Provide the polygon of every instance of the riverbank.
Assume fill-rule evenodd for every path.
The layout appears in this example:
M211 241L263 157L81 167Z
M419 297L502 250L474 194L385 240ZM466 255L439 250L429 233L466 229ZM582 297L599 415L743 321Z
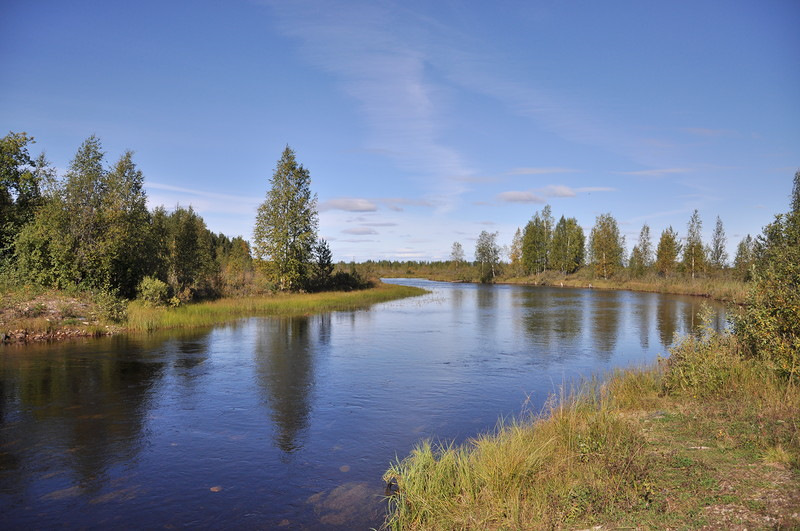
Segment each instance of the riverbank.
M495 279L495 283L502 284L565 287L622 290L659 293L665 294L698 296L739 305L744 304L747 298L750 285L733 277L730 272L719 272L692 278L679 273L667 277L652 273L639 276L632 276L627 272L620 273L608 279L598 278L589 267L584 267L574 273L568 274L552 271L526 276L516 276L506 268ZM408 263L402 268L388 268L373 264L366 263L357 265L362 276L396 277L405 278L424 278L429 280L456 283L470 282L477 283L480 277L478 267L470 264L451 265L439 263Z
M394 529L463 529L620 528L797 528L800 518L800 386L781 377L764 362L740 357L735 337L707 334L702 340L688 338L672 349L670 358L654 368L616 372L606 383L588 383L580 392L557 397L538 415L509 423L462 446L419 444L408 458L394 464L384 475L394 493L390 500L391 514L385 526Z
M373 288L346 292L340 291L309 294L280 294L234 298L227 298L184 305L176 308L150 307L136 301L130 302L124 310L125 319L117 323L103 316L108 313L100 303L84 293L71 294L55 291L22 291L4 294L0 309L0 343L22 343L38 341L51 341L81 337L94 337L132 332L152 331L162 329L207 326L249 316L291 316L334 311L343 311L361 309L377 303L424 294L424 289L380 283Z
M524 285L535 285L600 289L623 290L678 295L698 296L739 305L744 304L748 294L748 284L734 279L710 277L706 278L662 277L655 275L632 278L612 278L608 279L594 278L584 274L578 273L574 275L563 275L552 273L548 273L527 277L515 277L499 280L498 283Z

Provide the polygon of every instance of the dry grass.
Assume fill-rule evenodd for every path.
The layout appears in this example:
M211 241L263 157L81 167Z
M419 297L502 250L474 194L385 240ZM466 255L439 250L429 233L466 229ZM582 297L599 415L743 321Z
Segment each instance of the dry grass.
M613 527L668 528L792 527L800 524L800 386L779 376L765 364L740 357L734 339L709 333L701 338L688 338L673 350L670 359L652 368L616 372L604 383L590 382L579 392L553 399L544 415L512 422L460 446L420 443L408 458L394 464L384 476L394 487L387 527L394 529L519 529Z

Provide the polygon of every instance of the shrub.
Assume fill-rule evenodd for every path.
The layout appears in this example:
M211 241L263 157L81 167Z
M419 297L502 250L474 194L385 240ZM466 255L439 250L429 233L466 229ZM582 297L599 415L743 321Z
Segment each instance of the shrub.
M145 276L140 282L137 288L138 299L148 306L163 306L167 304L169 296L169 286L164 282L156 278L149 276Z
M800 372L800 170L795 175L793 210L784 215L778 215L773 223L764 228L763 234L759 236L756 246L757 259L752 271L753 282L745 311L735 322L735 330L750 355L772 363L776 369L790 377L796 377Z
M125 321L127 316L127 302L108 291L101 291L94 296L98 311L99 317L106 320L119 323Z

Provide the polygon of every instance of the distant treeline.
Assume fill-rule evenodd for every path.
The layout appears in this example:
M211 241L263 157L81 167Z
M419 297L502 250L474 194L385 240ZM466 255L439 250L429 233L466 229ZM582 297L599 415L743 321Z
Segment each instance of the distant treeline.
M477 240L474 261L466 260L461 242L453 242L449 261L369 261L359 265L360 270L384 276L422 274L428 278L484 282L518 279L552 273L564 275L579 274L587 278L631 279L654 275L661 277L685 276L693 278L704 277L725 277L745 281L750 280L758 251L757 241L748 235L738 244L736 256L731 267L726 249L727 240L721 219L717 217L711 241L706 245L701 237L702 223L698 210L694 211L687 225L687 235L682 238L671 226L661 233L657 245L653 245L649 226L645 223L629 256L616 220L610 213L598 216L587 240L583 229L574 217L562 217L556 223L547 204L541 211L537 211L523 228L518 228L508 249L497 244L498 233L481 232Z

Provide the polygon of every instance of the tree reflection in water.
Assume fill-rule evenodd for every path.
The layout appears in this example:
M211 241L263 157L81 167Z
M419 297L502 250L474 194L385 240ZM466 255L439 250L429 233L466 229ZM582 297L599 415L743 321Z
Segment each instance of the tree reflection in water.
M315 349L330 342L331 328L331 314L311 316L261 320L258 325L256 348L256 372L276 429L276 444L284 453L291 454L304 446L300 434L307 428L311 407L312 392L314 387L314 373Z

